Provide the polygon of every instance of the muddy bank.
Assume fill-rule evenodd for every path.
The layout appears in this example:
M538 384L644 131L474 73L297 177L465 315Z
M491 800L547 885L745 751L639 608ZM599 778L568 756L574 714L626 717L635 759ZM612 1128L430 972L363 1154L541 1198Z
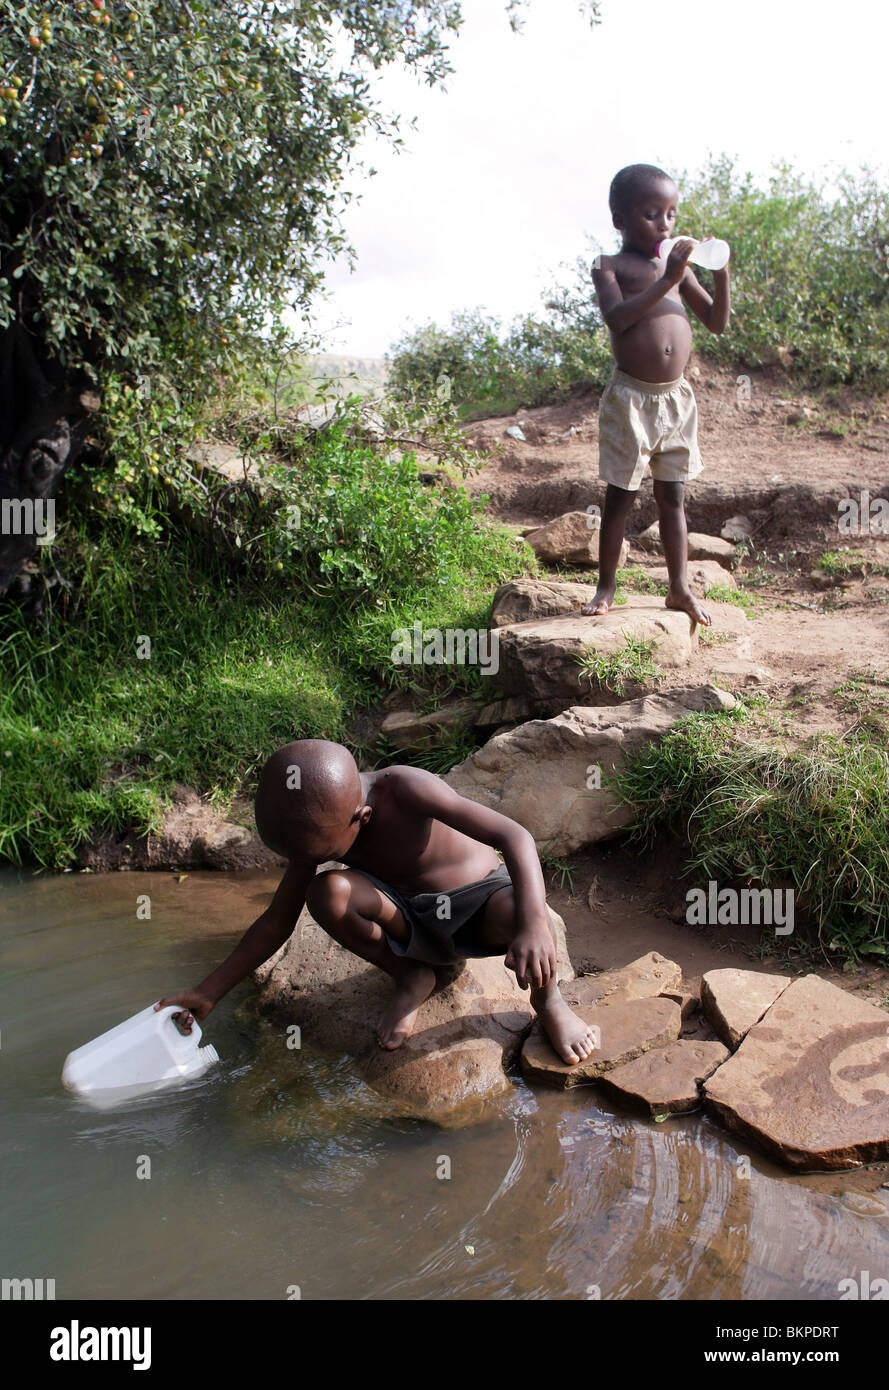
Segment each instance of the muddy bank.
M716 366L699 357L688 369L699 408L699 436L705 471L688 487L687 508L690 529L716 533L726 517L740 511L752 518L755 541L810 546L835 532L839 501L868 488L872 496L889 496L889 403L842 389L819 396L803 395L776 369L740 372ZM598 482L598 393L589 392L557 405L518 411L514 416L476 421L466 427L468 436L485 461L468 485L471 492L489 494L492 512L520 526L538 524L562 513L604 503L604 487ZM643 485L631 516L630 531L636 534L656 518L650 483ZM519 423L526 441L506 437L505 428Z

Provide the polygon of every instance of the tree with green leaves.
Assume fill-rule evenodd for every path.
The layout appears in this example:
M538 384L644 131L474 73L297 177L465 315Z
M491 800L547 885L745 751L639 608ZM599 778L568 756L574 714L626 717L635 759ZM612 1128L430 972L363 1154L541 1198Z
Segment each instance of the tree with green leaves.
M351 194L344 183L359 136L371 128L398 142L399 117L383 113L371 87L374 71L399 61L433 84L450 72L446 42L462 20L455 0L364 4L298 0L82 0L46 5L0 0L0 500L0 594L34 549L26 508L53 495L90 434L108 378L200 393L264 342L275 341L285 310L307 311L326 257L348 252L339 217Z

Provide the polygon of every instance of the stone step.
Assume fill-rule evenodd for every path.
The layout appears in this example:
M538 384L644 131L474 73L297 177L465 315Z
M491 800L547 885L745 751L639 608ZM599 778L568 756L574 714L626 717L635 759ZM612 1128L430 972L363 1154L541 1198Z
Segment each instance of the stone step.
M657 689L657 677L624 678L622 690L611 689L592 673L582 671L580 663L589 653L611 658L625 649L630 640L650 645L650 662L659 670L677 669L687 663L697 648L699 629L685 613L666 609L661 597L629 595L626 603L599 617L562 616L519 622L498 628L499 687L506 696L518 696L551 713L570 705L592 705L612 702L616 695L630 699ZM743 611L731 605L709 605L717 629L736 633L745 630L748 623Z
M708 971L701 979L701 1004L703 1012L722 1041L734 1052L749 1031L763 1016L791 981L791 977L733 968Z
M476 752L452 769L444 779L459 794L518 821L533 835L540 851L561 856L614 835L632 823L631 809L619 801L606 776L622 763L627 753L662 735L679 719L694 711L734 708L734 697L714 686L700 686L642 698L617 705L590 707L576 705L549 719L532 720L493 736Z
M809 975L789 983L757 1024L752 1026L735 1053L703 1084L707 1107L721 1122L793 1168L802 1171L834 1171L889 1159L889 1013L855 997L816 976Z
M653 1049L677 1041L681 1027L680 1006L670 999L657 997L603 1002L597 1005L578 1007L574 1012L589 1026L598 1030L599 1042L590 1057L573 1065L565 1064L554 1050L537 1020L526 1039L521 1056L522 1072L530 1079L563 1088L567 1088L594 1081L604 1073Z
M645 1053L642 1057L609 1071L599 1079L599 1085L607 1094L647 1109L651 1116L682 1113L696 1109L701 1103L701 1085L731 1054L721 1042L680 1040L666 1047Z

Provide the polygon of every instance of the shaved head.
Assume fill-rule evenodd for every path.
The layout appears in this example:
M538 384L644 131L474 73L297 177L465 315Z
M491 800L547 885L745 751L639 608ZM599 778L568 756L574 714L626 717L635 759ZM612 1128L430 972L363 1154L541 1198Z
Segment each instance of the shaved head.
M609 193L609 205L612 215L625 216L630 210L635 201L646 196L648 190L658 183L674 183L670 175L656 166L645 164L634 164L621 169L614 177L611 183Z
M268 846L287 857L328 840L331 848L342 839L364 799L358 767L351 753L341 745L324 740L297 740L280 748L269 758L260 775L255 801L255 819L260 836Z

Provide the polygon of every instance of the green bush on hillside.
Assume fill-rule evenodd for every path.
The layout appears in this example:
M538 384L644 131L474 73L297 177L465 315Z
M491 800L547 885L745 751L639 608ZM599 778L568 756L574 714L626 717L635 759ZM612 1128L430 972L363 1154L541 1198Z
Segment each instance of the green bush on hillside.
M889 188L869 169L837 176L834 192L780 164L763 188L724 155L695 174L676 174L681 194L677 233L723 236L731 245L732 316L725 334L713 335L692 317L695 349L728 365L755 367L782 361L803 380L816 385L856 381L878 390L889 386ZM413 390L450 389L466 414L511 413L519 407L559 401L582 386L602 387L613 365L608 334L597 308L590 265L596 251L614 252L620 244L617 232L610 246L590 242L589 254L577 260L572 278L548 292L544 317L525 316L507 327L478 310L454 314L448 329L429 324L406 335L390 348L392 390L405 397ZM694 268L704 285L713 285L710 272Z
M390 349L388 388L396 398L404 399L433 390L450 395L469 414L480 411L511 413L519 408L564 399L579 388L603 385L612 368L607 332L601 325L593 330L558 318L544 319L528 315L508 327L477 310L455 314L447 330L431 324L408 333Z
M695 331L696 348L727 363L757 366L773 362L780 347L791 352L794 371L817 384L858 381L882 389L889 383L889 188L870 170L840 173L834 190L796 174L787 164L778 165L765 188L756 186L750 173L740 173L725 155L698 174L680 178L679 230L701 237L712 232L731 243L732 317L725 334L716 337L697 324Z

